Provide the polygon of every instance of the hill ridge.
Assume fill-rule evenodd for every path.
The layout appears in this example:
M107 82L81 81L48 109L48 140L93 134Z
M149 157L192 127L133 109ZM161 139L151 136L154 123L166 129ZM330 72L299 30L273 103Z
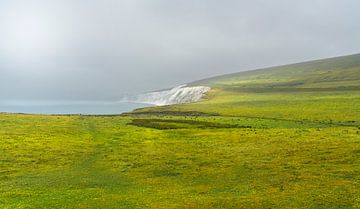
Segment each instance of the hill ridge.
M224 88L228 87L247 88L350 88L360 88L360 54L353 54L350 55L314 60L309 61L270 67L222 75L199 80L189 84L192 85L207 85L213 87L220 87Z

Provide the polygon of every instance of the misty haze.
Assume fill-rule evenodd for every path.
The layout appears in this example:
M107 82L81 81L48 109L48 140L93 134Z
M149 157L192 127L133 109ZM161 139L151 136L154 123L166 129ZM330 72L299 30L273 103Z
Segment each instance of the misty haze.
M239 1L231 0L221 3L215 0L199 1L130 0L88 1L50 1L34 0L26 1L0 1L0 101L33 100L106 100L116 101L125 94L135 94L173 87L212 76L290 63L357 53L360 41L358 1L319 0L313 1Z

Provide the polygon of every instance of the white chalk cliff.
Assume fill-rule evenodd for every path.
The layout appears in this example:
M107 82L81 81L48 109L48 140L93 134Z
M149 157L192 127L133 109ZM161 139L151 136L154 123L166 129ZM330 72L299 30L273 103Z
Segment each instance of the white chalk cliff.
M210 89L210 87L204 86L192 86L182 85L169 90L160 91L156 92L151 92L139 95L135 98L134 102L144 103L158 105L158 106L184 103L188 103L198 101L202 99Z

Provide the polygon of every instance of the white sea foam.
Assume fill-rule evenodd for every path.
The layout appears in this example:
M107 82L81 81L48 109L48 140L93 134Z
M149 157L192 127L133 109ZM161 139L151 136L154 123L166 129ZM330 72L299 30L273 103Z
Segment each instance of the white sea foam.
M158 105L158 106L175 104L195 102L201 100L210 89L210 87L204 86L199 86L189 87L186 85L182 85L169 90L167 90L147 93L139 95L132 99L133 102L145 103L150 104Z

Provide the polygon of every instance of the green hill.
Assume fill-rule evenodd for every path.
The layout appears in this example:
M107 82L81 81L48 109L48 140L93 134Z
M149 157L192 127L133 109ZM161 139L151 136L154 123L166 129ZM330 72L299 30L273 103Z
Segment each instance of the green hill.
M309 120L329 120L342 122L347 121L359 121L360 117L360 100L359 96L360 88L360 54L354 55L332 58L275 67L242 72L209 78L191 83L190 85L205 85L213 87L205 100L195 103L140 109L135 112L150 111L196 111L232 116L240 116L264 118L290 119Z
M214 87L229 88L244 89L267 88L311 88L356 89L360 89L360 54L345 56L300 63L268 68L242 72L215 77L198 81L191 84L192 85L208 85Z

